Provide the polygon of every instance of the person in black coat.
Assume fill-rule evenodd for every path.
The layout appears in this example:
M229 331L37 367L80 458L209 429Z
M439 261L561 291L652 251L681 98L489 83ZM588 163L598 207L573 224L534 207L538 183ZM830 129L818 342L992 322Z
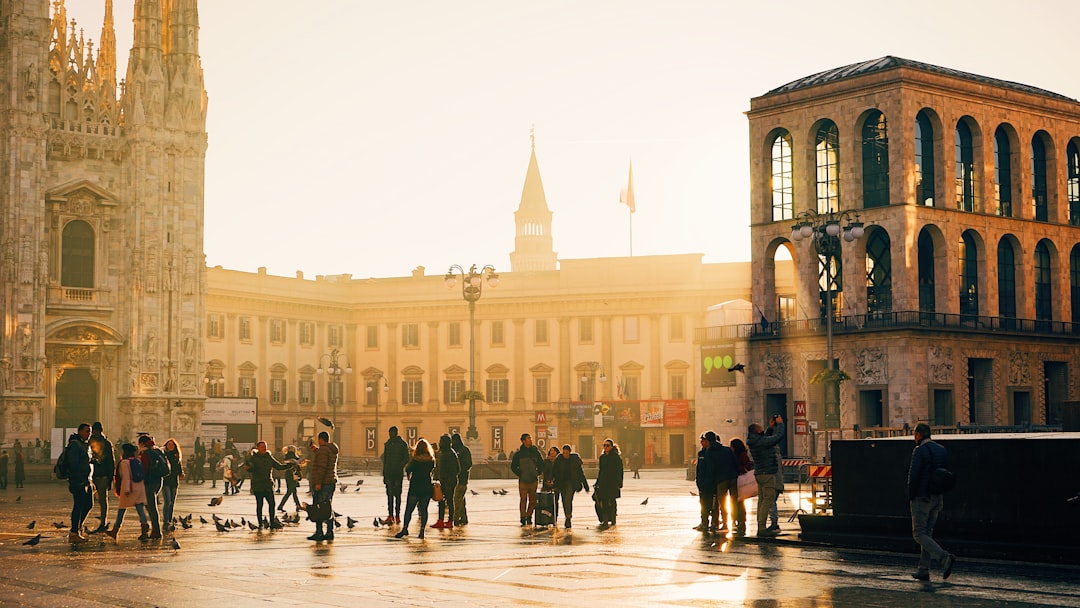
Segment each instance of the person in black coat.
M68 479L68 488L73 497L73 505L71 513L71 527L69 535L69 542L74 544L87 542L87 537L82 534L83 523L93 506L93 483L94 467L88 440L91 434L91 426L87 423L83 423L78 426L78 431L70 436L64 455L67 467Z
M391 426L388 431L388 440L384 443L383 454L382 473L387 499L388 516L381 522L386 525L401 523L401 500L405 468L410 460L410 451L407 443L400 436L397 426Z
M519 503L520 522L522 527L532 523L532 518L536 505L536 496L538 481L544 470L544 456L534 444L531 434L524 432L521 436L521 446L513 454L510 466L511 471L518 477Z
M438 452L436 459L437 477L442 487L443 499L440 503L440 514L445 507L446 515L445 520L441 517L433 527L439 529L453 529L455 517L455 508L453 498L460 472L460 462L457 454L452 445L452 441L448 433L440 436Z
M458 433L454 433L451 438L452 446L459 458L459 472L453 496L454 510L454 517L452 521L454 525L465 525L469 523L467 513L466 496L471 469L473 465L471 450L466 446Z
M430 446L426 440L420 439L416 444L413 455L405 469L409 479L409 489L407 495L405 515L401 530L395 534L395 538L402 538L408 535L408 529L412 514L414 510L419 509L420 529L418 537L424 539L428 518L428 506L433 494L433 486L432 473L435 465Z
M94 480L95 492L100 512L100 525L91 532L96 533L105 531L107 526L108 497L115 471L114 447L103 431L103 425L99 420L92 424L92 431L89 442L94 460Z
M290 445L286 447L282 462L292 464L293 466L292 470L286 472L285 478L286 484L286 493L281 500L277 510L281 511L285 511L284 505L291 496L296 511L300 511L300 503L297 494L297 489L301 479L300 466L300 460L297 454L295 445Z
M615 525L617 517L617 500L621 495L621 489L623 485L623 463L619 448L612 439L608 438L603 441L603 452L599 458L598 474L594 486L594 496L598 518L601 526Z
M583 463L578 453L572 452L570 444L562 445L561 453L555 460L551 467L552 482L555 489L562 502L565 518L564 527L572 528L573 499L575 493L582 490L589 491L589 487L583 469Z
M929 581L929 569L934 562L940 563L943 571L942 578L947 579L951 575L955 557L940 546L933 538L933 531L943 506L943 498L940 489L932 487L931 480L936 469L948 469L948 456L945 447L931 440L931 427L925 423L919 423L914 429L914 440L916 445L911 458L907 485L912 517L913 537L921 549L917 572L911 575L917 580Z
M707 533L710 529L710 515L715 520L714 508L716 504L717 483L713 464L708 455L711 444L709 436L711 433L715 438L715 433L708 431L700 436L701 448L697 457L695 482L697 486L700 506L700 524L694 527L695 530Z

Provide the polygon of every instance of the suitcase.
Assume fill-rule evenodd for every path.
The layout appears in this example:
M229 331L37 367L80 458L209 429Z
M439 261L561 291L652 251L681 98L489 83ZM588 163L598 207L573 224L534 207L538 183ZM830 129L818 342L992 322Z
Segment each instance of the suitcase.
M558 504L556 500L556 494L553 492L536 492L536 505L534 511L534 521L536 526L555 526L558 518Z

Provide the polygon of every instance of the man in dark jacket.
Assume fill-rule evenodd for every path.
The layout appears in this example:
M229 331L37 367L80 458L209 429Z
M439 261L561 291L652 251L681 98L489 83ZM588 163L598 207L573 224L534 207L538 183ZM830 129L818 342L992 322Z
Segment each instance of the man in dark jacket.
M714 463L709 457L709 450L716 434L712 431L708 431L700 436L701 448L697 457L696 475L695 479L698 491L701 515L700 525L694 527L695 530L708 533L710 526L710 515L715 518L714 511L717 487L716 479L713 468Z
M457 484L454 489L453 499L454 507L454 525L467 525L468 521L466 502L466 493L470 476L470 471L473 465L471 450L466 446L458 433L454 433L451 437L452 448L458 454L459 464L459 470Z
M401 498L403 490L404 470L410 459L410 450L408 445L400 435L397 426L391 426L388 431L388 439L384 444L383 453L382 474L387 498L388 516L382 523L387 525L394 524L400 524Z
M532 523L532 517L535 506L537 486L539 477L544 467L544 456L533 443L531 434L524 432L521 436L521 446L512 456L510 469L519 478L519 508L520 522L522 527Z
M338 479L337 474L337 467L339 452L339 448L336 443L330 442L329 432L323 431L317 435L317 447L312 461L310 477L310 483L313 490L313 503L318 504L325 502L331 503L331 513L333 513L332 506L332 500ZM315 522L316 529L314 534L307 539L315 541L332 541L334 537L334 522L332 517L328 520ZM326 532L322 531L325 522Z
M737 500L737 464L732 449L719 440L711 431L707 434L710 442L709 457L713 462L713 472L716 482L716 504L713 509L713 525L710 531L716 533L726 530L726 523L728 519L728 508L727 503L729 496L732 501ZM715 519L719 510L720 520Z
M93 481L100 512L100 525L90 533L96 533L105 531L107 526L108 497L115 471L114 454L113 445L103 432L103 427L101 421L95 421L92 426L92 432L89 442L94 460L94 476Z
M251 480L250 490L256 499L256 513L259 528L279 529L283 527L276 517L274 493L274 486L271 476L273 470L288 471L291 476L295 462L278 462L268 450L265 441L259 441L256 445L256 452L250 457L246 466ZM268 520L263 521L263 502L267 504Z
M583 462L579 454L573 452L569 443L562 446L561 453L552 466L552 474L554 478L554 484L562 503L565 517L565 528L572 528L573 502L574 494L582 490L589 491L589 486L583 470Z
M144 484L146 493L146 505L152 529L149 539L162 539L160 516L157 507L157 497L162 487L163 477L155 468L154 464L163 460L167 463L167 459L156 445L153 436L143 434L137 439L139 450L138 456L145 472Z
M64 456L67 467L69 493L73 495L73 505L71 513L71 527L69 535L69 542L73 544L84 543L88 540L82 533L82 527L86 517L92 509L94 489L92 479L94 475L94 469L90 447L88 441L91 434L91 426L85 422L78 426L78 432L70 435Z
M747 445L754 461L755 478L758 485L757 524L757 537L775 537L779 532L768 529L767 522L770 509L776 501L779 465L774 447L786 438L782 415L777 415L769 422L775 432L770 436L766 436L762 424L752 423L748 428Z
M929 581L929 568L935 561L941 564L943 569L943 580L950 577L955 558L939 546L933 538L933 530L943 506L943 497L931 487L931 481L934 471L939 468L948 469L948 458L946 450L939 444L931 440L931 430L928 424L920 423L915 427L914 438L916 445L911 458L908 479L908 488L914 540L921 546L921 553L917 572L912 575L916 580Z

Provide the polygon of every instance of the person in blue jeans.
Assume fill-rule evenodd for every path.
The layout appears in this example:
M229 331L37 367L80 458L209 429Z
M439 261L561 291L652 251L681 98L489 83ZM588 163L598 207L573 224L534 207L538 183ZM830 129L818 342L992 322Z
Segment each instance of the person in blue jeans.
M175 526L172 522L174 507L179 485L179 480L185 476L182 466L183 459L181 450L176 440L171 438L166 441L164 448L164 453L170 464L170 474L162 480L161 495L163 499L162 525L165 530L170 532L175 531Z

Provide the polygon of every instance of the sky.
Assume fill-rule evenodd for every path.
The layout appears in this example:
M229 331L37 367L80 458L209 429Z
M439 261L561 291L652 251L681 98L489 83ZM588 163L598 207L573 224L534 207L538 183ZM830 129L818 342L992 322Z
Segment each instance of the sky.
M748 112L751 98L790 81L828 69L889 55L1023 83L1080 99L1080 72L1068 67L1076 52L1075 24L1080 22L1080 1L1048 0L1022 5L1002 0L908 0L886 4L846 0L750 2L707 0L457 0L201 0L200 50L209 100L205 208L205 249L208 265L287 276L350 273L356 278L405 276L418 266L442 275L450 265L490 264L506 272L514 245L514 213L520 200L534 129L536 153L549 207L554 212L552 232L559 259L644 255L700 253L706 262L749 261ZM66 0L69 15L96 41L100 37L104 0ZM133 0L114 0L121 78L130 46ZM637 213L618 203L632 160Z

